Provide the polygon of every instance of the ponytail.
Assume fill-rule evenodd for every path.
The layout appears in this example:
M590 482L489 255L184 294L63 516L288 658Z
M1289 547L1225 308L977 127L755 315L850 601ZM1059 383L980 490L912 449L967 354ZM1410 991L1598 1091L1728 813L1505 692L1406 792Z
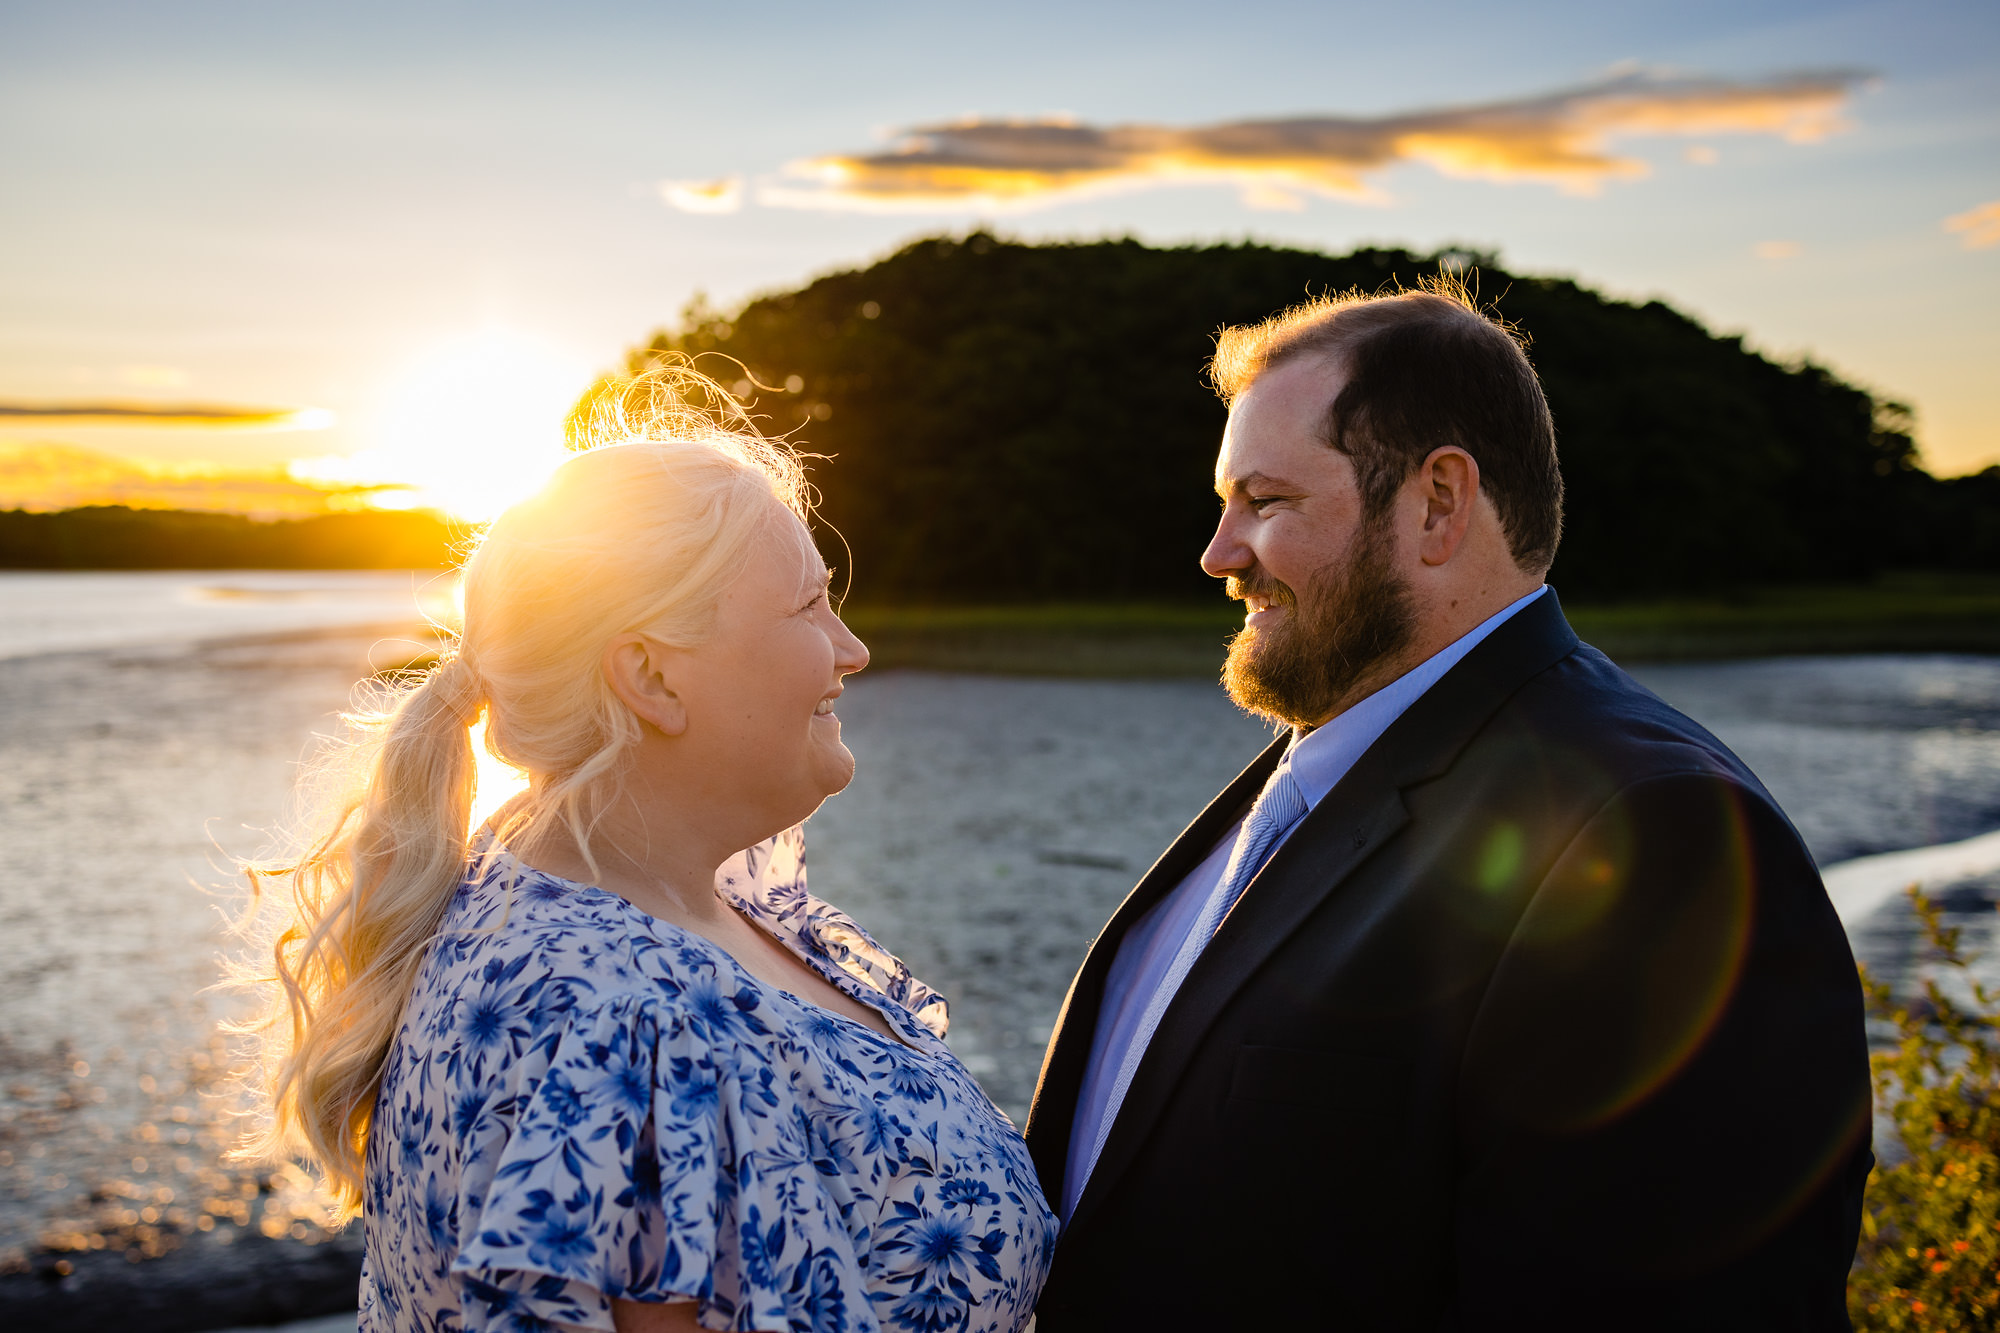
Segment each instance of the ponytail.
M356 735L321 767L328 784L326 824L300 857L288 862L247 868L254 891L265 877L289 880L292 911L272 945L270 972L259 978L271 989L273 1002L260 1025L268 1056L263 1068L264 1096L274 1114L270 1125L237 1151L248 1158L298 1153L318 1162L344 1217L359 1211L366 1139L385 1060L425 951L466 868L476 768L469 732L483 703L476 673L464 657L453 657L412 686L381 687L372 707L347 715Z

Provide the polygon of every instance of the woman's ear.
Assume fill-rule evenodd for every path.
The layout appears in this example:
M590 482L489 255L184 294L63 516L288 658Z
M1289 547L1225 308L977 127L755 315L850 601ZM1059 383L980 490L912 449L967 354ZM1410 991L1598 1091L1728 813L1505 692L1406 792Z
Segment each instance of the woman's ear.
M685 653L637 632L618 636L607 645L601 658L604 675L613 692L643 721L667 736L680 736L689 726L685 701L676 686Z

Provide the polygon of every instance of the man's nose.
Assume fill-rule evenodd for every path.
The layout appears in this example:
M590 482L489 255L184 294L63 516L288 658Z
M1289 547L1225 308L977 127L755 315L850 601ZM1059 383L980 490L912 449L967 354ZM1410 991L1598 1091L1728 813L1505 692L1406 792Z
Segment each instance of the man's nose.
M1225 513L1219 522L1216 530L1200 559L1201 568L1212 577L1223 578L1239 573L1254 563L1254 557L1248 547L1236 534L1236 526L1231 515Z

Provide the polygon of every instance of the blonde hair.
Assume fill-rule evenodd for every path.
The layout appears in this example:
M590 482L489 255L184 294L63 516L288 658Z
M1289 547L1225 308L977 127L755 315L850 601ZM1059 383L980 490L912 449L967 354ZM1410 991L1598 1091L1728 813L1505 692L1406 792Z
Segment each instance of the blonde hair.
M547 817L563 820L588 859L589 807L640 733L638 721L607 685L599 665L604 645L617 634L640 630L672 646L697 647L711 632L721 596L777 513L772 500L804 519L811 508L798 454L759 435L732 398L681 363L657 367L597 393L590 445L560 466L540 492L494 520L463 564L464 628L433 670L365 688L346 737L316 763L317 789L299 856L245 867L254 889L271 876L289 881L289 912L270 938L270 962L249 979L265 994L261 1018L245 1027L257 1040L256 1082L272 1119L237 1150L243 1157L302 1156L320 1167L345 1218L359 1210L366 1143L383 1068L422 959L474 854L469 834L476 775L469 730L484 712L488 748L530 776L529 790L496 832L503 842ZM803 547L811 542L798 525L788 525Z

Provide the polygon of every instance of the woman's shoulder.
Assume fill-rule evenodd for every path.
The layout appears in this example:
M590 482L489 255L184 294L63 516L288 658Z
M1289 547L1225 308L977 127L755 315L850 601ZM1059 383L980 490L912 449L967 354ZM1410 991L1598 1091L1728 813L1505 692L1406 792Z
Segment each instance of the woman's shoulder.
M547 874L499 850L486 853L470 870L442 920L420 989L429 991L433 1007L493 1016L528 1015L527 1028L538 1035L554 1021L591 1026L606 1017L720 1041L770 1035L760 997L732 961L715 945L641 911L616 894Z
M655 987L623 912L623 899L551 877L496 849L486 849L472 862L440 921L415 988L411 1017L432 1026L434 1038L455 1024L482 1036L499 1027L540 1032L556 1020L614 1005L643 1005Z
M490 970L493 966L538 965L545 969L581 969L614 981L624 979L631 960L627 904L615 895L557 878L524 863L501 848L487 848L474 858L439 923L432 955L450 966Z

